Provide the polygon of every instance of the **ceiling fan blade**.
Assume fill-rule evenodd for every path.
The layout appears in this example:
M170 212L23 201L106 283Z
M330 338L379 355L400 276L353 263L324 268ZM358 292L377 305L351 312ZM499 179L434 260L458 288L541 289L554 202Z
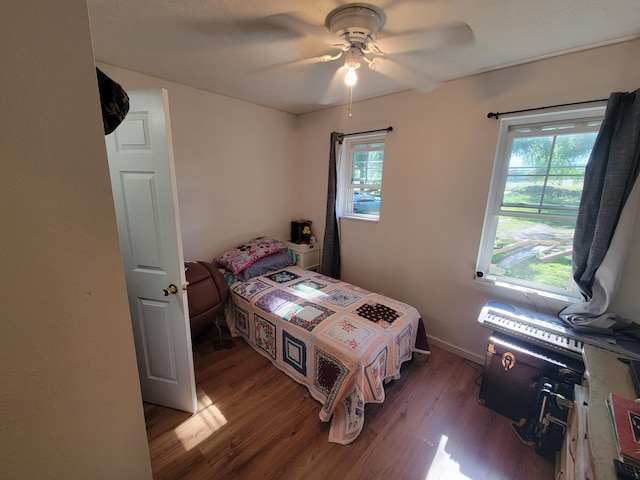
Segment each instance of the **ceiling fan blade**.
M299 67L302 66L331 62L337 60L344 55L344 51L340 50L336 55L328 54L284 62L264 66L253 69L249 72L254 73L279 68Z
M463 22L456 22L448 24L426 29L407 32L407 33L380 38L375 41L375 46L382 52L389 55L401 53L406 53L472 44L474 41L474 35L472 30L469 25Z
M370 68L376 72L394 79L411 88L423 92L428 92L438 87L441 82L426 75L403 65L388 58L384 58L378 57L375 61L370 64Z
M347 43L329 31L323 26L314 25L291 13L269 15L265 20L269 23L290 31L297 33L302 36L312 36L329 45L343 46L348 47Z

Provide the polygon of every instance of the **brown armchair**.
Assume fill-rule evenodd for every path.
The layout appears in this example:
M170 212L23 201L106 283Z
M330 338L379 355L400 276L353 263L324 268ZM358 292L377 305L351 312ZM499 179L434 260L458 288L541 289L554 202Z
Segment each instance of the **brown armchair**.
M228 286L223 275L215 266L207 262L185 262L186 272L186 279L188 283L187 292L190 322L191 326L191 336L193 340L213 324L217 325L216 318L223 313L228 297Z

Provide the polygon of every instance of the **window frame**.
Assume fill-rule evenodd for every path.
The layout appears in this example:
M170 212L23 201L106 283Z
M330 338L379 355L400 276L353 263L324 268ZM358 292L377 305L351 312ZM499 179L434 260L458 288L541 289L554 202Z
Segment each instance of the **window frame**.
M338 207L337 212L339 218L344 218L357 219L378 222L382 213L374 214L358 213L353 211L353 196L349 194L352 189L368 189L375 188L382 192L384 173L384 166L386 154L386 140L387 132L379 132L359 135L352 135L343 138L339 158L339 163L337 183L337 203ZM383 158L382 163L380 184L354 184L352 176L353 168L354 154L357 145L369 145L372 144L382 144ZM382 204L381 195L380 197L380 208Z
M501 208L507 181L512 141L517 135L510 135L510 129L520 126L537 125L561 122L578 122L593 118L603 120L606 106L593 107L501 118L494 161L476 264L476 280L493 284L502 287L527 290L545 296L553 296L571 302L580 300L580 292L571 278L566 289L515 278L489 274L499 218L507 213L507 216L543 219L558 219L577 218L573 216L543 213L524 213L504 212Z

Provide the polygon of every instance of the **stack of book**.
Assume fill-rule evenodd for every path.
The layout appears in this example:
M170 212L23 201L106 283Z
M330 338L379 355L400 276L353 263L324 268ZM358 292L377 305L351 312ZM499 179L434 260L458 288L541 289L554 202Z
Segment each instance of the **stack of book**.
M622 397L611 393L606 401L612 424L615 435L617 448L620 459L629 464L640 467L640 402Z

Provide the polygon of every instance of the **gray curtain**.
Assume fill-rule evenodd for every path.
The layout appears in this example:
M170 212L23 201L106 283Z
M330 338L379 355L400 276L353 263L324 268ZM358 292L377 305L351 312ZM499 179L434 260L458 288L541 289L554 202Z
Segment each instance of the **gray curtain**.
M329 170L326 215L326 219L322 252L321 273L336 279L340 279L340 248L338 223L336 211L337 173L336 150L336 145L342 142L343 134L336 132L331 132L330 143Z
M609 252L614 236L628 237L631 232L616 232L627 201L631 194L640 168L640 99L637 91L632 93L612 93L609 98L601 127L585 172L584 186L576 224L573 247L573 277L581 292L584 302L571 305L561 312L560 317L575 328L610 328L627 322L616 314L606 313L615 290L620 272L604 271L611 268L618 269L623 260L618 252ZM619 237L616 242L616 250L625 250L626 241ZM606 258L619 256L621 261ZM634 212L637 205L630 205Z

